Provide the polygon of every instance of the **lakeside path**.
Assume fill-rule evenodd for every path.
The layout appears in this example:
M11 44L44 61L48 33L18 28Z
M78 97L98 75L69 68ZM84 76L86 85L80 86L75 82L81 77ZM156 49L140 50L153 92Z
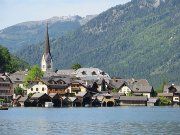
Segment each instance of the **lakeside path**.
M0 135L13 135L11 134L19 135L47 135L45 134L56 135L61 134L65 135L69 135L73 134L75 135L94 134L98 135L133 134L141 135L146 134L167 134L180 135L180 107L170 107L112 107L108 108L104 107L105 108L11 108L7 111L0 111Z

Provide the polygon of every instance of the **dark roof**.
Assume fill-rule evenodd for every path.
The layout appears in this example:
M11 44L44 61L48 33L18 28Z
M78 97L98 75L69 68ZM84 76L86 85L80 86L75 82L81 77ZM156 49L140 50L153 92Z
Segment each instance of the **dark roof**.
M68 88L69 85L65 84L53 84L55 85L52 84L47 86L49 87L47 88L56 89L64 89Z
M143 96L121 96L120 99L120 101L147 101L147 97Z
M125 80L121 79L111 79L109 85L114 88L120 88L125 82Z
M121 97L119 96L124 96L126 94L122 93L111 93L111 96L116 99L119 99Z
M137 84L133 85L130 87L133 92L136 93L143 93L144 92L151 93L153 89L153 87L149 85L135 85Z
M18 71L12 74L9 75L11 76L9 76L11 80L13 83L16 82L23 82L27 74L27 71Z
M169 91L169 88L172 87L173 87L177 90L176 93L180 92L180 85L176 85L172 84L170 85L165 85L164 88L163 92L166 93L170 92Z
M69 76L61 75L63 76L57 76L45 77L40 80L44 81L46 84L50 84L50 81L52 81L56 82L61 80L62 81L67 84L70 84L71 82L71 80Z

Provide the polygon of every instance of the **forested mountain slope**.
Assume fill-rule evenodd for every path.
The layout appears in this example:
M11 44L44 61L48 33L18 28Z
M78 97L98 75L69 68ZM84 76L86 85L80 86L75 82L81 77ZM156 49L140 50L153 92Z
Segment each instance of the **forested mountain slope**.
M32 45L37 44L43 42L44 38L44 34L46 27L46 23L50 24L49 25L49 31L52 39L53 38L57 38L65 34L73 31L77 29L86 23L94 17L94 15L89 15L85 17L75 16L67 16L57 17L53 17L49 19L38 21L32 21L20 23L6 28L2 30L0 30L0 44L1 44L8 48L11 52L15 52L23 47L28 45Z
M132 77L149 79L152 84L156 85L166 78L173 83L180 83L180 43L180 0L133 0L125 5L119 5L108 10L99 15L80 28L76 31L51 42L52 52L55 68L69 68L74 63L79 63L87 67L98 67L106 71L112 76L118 76L127 78ZM36 46L29 46L19 51L17 55L33 64L39 63L43 52L43 43Z

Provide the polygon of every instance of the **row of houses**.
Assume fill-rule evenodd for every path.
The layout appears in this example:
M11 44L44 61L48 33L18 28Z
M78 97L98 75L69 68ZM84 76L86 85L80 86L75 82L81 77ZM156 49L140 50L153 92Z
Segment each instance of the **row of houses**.
M58 94L50 94L48 95L44 93L37 93L32 96L33 97L24 96L26 97L21 96L17 96L14 100L13 105L14 103L14 106L36 107L45 107L45 104L51 102L52 102L54 107L104 107L121 106L134 105L132 106L139 105L137 106L155 105L158 103L158 100L154 98L155 100L155 102L150 102L150 105L147 97L139 96L132 96L126 97L128 96L123 96L120 94L99 93L95 94L91 92L87 92L85 93L80 93L75 96L76 97L63 96L63 97Z
M168 98L173 102L171 103L179 105L180 93L180 87L173 85L165 85L163 93L159 93L157 98L155 95L154 89L149 83L146 79L126 79L110 78L108 74L96 68L81 68L78 72L78 76L71 71L73 70L66 70L58 71L58 73L53 72L53 73L46 73L42 79L38 79L34 81L29 82L29 86L24 88L23 83L24 79L27 74L27 71L19 71L13 74L8 75L6 74L0 74L0 98L4 98L10 101L14 100L13 101L14 105L17 106L24 104L24 106L44 106L45 102L40 105L34 100L34 96L40 98L43 94L50 98L45 99L46 102L52 102L52 95L55 95L56 99L58 99L54 106L60 107L67 106L108 106L131 105L158 105L159 99L158 97L163 96ZM14 90L16 87L20 87L24 89L24 94L20 96L14 94ZM20 104L16 104L16 102L20 102ZM105 77L102 77L104 73ZM84 102L88 100L88 103ZM21 102L24 101L24 103Z

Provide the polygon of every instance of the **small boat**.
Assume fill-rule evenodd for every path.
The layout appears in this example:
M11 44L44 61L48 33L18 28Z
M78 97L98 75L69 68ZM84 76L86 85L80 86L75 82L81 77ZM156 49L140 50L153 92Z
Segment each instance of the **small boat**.
M0 110L8 110L8 108L7 104L4 104L1 98L0 103Z
M8 107L0 107L0 110L8 110Z

